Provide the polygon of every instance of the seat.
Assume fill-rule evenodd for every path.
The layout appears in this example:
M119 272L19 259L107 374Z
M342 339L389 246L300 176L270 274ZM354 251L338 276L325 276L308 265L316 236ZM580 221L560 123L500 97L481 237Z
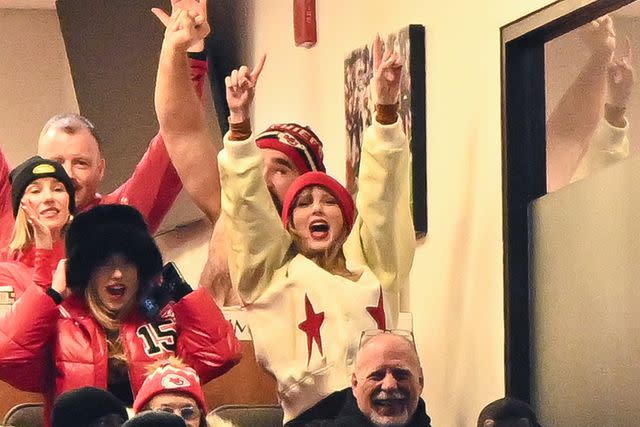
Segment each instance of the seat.
M236 427L281 427L283 423L283 412L281 407L277 405L246 405L235 404L231 405L223 405L213 410L208 414L208 418L212 416L216 416L226 421L230 422Z
M21 403L10 409L6 414L2 424L6 426L19 427L44 427L44 416L43 403Z

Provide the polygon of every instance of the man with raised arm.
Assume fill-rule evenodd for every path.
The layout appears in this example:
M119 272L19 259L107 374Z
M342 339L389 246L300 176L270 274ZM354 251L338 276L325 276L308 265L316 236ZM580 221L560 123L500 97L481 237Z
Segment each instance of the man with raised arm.
M38 155L61 163L74 184L77 210L81 212L100 204L121 203L133 206L142 213L149 226L150 232L155 232L182 188L180 177L172 163L170 146L166 144L162 131L153 138L146 152L130 178L110 194L102 195L97 192L106 170L106 163L101 150L102 142L92 123L85 117L75 114L64 114L52 117L45 125L40 134L37 150ZM11 205L11 186L8 180L9 168L4 153L0 149L0 250L5 249L11 238L14 222ZM189 47L188 74L189 88L196 98L202 95L204 77L207 75L207 65L203 53L204 43L202 38ZM190 13L206 16L206 4L193 0L172 0L173 10L186 10ZM197 174L191 174L188 179L197 179Z
M206 122L203 110L195 102L193 94L189 89L186 58L184 52L184 47L207 35L208 29L206 22L194 21L193 29L182 28L179 23L180 17L176 13L170 16L159 10L153 9L157 16L168 27L161 54L156 90L156 110L162 133L170 143L167 147L179 173L182 169L187 172L186 176L181 175L186 189L196 204L215 225L210 242L208 259L200 280L200 285L212 290L217 302L222 305L240 305L240 300L230 281L227 260L225 223L218 217L220 209L220 186L216 161L217 150L212 142L213 138ZM303 173L311 171L325 171L321 141L310 128L293 123L283 123L270 126L256 137L256 143L261 150L264 164L263 174L275 205L281 209L284 196L292 182ZM197 170L198 178L191 181L189 172ZM265 60L264 56L256 69L261 70Z

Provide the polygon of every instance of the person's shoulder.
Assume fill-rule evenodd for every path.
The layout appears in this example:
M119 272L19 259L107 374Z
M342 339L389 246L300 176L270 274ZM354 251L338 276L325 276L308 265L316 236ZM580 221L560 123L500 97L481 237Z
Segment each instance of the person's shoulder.
M321 426L330 426L335 419L340 415L348 399L352 394L351 388L347 388L335 392L327 396L315 405L305 411L294 419L287 423L284 427Z

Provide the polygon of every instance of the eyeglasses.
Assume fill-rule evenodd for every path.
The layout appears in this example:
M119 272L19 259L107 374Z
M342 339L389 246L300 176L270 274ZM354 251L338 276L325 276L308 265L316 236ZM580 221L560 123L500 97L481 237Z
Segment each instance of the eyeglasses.
M199 417L200 413L199 408L192 406L187 406L179 408L174 408L170 406L162 406L154 410L174 414L179 416L183 419L189 421L194 420Z
M412 331L404 329L369 329L362 332L360 337L358 349L360 349L372 338L376 336L385 334L389 334L401 337L405 339L410 342L415 350L415 340Z

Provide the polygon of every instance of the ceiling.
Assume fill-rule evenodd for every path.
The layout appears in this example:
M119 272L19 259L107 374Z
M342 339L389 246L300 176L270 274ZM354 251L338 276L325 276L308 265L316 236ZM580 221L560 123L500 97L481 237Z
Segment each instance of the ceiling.
M55 9L55 0L0 0L0 9Z

